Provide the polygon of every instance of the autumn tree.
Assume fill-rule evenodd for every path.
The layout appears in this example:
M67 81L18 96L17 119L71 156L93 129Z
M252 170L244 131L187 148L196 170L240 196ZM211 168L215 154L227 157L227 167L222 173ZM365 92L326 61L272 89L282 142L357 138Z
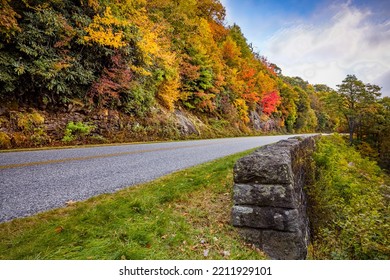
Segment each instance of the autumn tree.
M242 92L241 94L243 98L247 103L250 109L252 110L254 109L256 104L260 101L261 97L261 93L259 88L257 84L256 83L256 73L257 75L256 69L246 64L241 65L240 77L243 82Z
M262 110L264 114L269 115L276 111L279 104L280 104L281 100L279 93L275 91L271 92L270 92L264 95L261 101L263 108Z
M33 104L46 109L56 109L62 106L70 108L69 103L82 102L90 108L109 108L139 118L163 108L171 112L179 108L206 118L211 118L229 123L242 132L247 132L251 122L250 115L259 114L264 122L274 118L279 126L285 126L289 132L298 131L311 131L315 129L316 116L321 116L321 124L331 123L327 118L330 114L314 114L313 108L322 109L322 99L313 95L308 83L297 77L286 80L281 74L281 69L254 51L238 25L226 26L224 22L226 12L220 0L84 0L80 1L66 0L26 0L20 1L0 0L0 101L12 98L21 103ZM361 120L361 128L368 126L367 113ZM367 91L376 89L367 87Z
M232 38L240 49L241 53L244 58L253 58L253 55L252 46L247 43L247 40L243 34L240 27L236 24L235 24L229 28L229 33Z
M7 41L11 40L11 38L15 36L16 33L21 31L21 30L18 24L17 20L21 16L15 12L13 8L9 5L10 0L0 0L0 33L5 39Z
M289 133L295 132L294 131L294 127L297 117L297 105L296 105L299 98L297 92L292 89L288 84L281 82L280 89L281 102L280 103L280 109L284 123L284 125Z
M197 3L198 12L198 16L206 18L209 22L214 21L220 24L222 24L224 20L226 15L226 11L224 6L223 6L219 0L198 0Z
M89 34L85 36L84 39L87 42L91 42L91 41L100 45L115 48L125 47L126 43L124 41L124 35L121 29L125 27L129 24L125 21L119 19L112 14L110 6L106 8L102 16L98 14L94 17L92 23L84 29Z
M331 132L336 131L342 128L342 123L343 117L337 109L332 103L331 101L334 95L337 95L337 92L333 89L323 84L317 84L313 86L313 90L310 95L311 103L311 107L315 112L318 121L317 130L320 132Z

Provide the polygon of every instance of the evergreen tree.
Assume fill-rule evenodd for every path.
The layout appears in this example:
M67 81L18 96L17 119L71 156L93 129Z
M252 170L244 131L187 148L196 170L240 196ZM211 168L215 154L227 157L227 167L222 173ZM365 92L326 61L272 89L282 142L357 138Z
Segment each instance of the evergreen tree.
M370 108L377 100L380 95L380 87L375 85L365 84L354 75L348 75L342 82L342 84L337 86L338 88L339 98L337 99L338 107L340 111L344 116L347 122L349 135L349 140L352 145L353 142L353 137L355 133L361 124L365 114L367 113Z

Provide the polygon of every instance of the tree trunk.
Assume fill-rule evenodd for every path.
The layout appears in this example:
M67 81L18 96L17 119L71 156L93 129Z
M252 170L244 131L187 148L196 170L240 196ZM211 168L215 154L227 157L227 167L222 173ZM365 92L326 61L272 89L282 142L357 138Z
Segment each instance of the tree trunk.
M353 136L355 129L355 120L351 118L350 117L348 121L349 133L349 140L351 146L353 142Z

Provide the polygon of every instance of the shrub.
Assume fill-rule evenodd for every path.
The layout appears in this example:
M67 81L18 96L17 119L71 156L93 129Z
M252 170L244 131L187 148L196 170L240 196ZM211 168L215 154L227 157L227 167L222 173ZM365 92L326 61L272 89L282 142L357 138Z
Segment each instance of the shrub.
M66 127L64 134L64 136L62 139L63 142L68 143L78 139L81 139L89 135L91 132L95 127L81 122L73 123L75 122L69 122Z
M390 255L390 245L389 238L390 234L389 205L385 200L382 191L384 183L384 176L382 171L374 162L362 157L354 148L347 145L341 137L336 135L322 138L319 142L314 156L315 174L315 181L307 190L309 205L309 211L312 233L312 248L311 253L313 258L326 259L388 259Z
M32 145L35 146L40 146L46 144L50 141L50 137L46 134L45 125L44 127L45 118L37 111L34 110L30 113L18 112L10 117L16 125L20 132L13 133L12 140L12 144L16 147L24 147Z
M89 141L90 143L99 144L105 144L109 143L109 140L108 140L104 137L100 135L93 135L89 137Z
M46 131L42 128L35 128L33 133L30 138L32 142L32 144L36 146L40 146L46 144L50 142L50 138L46 133Z
M18 128L27 133L31 133L35 130L34 129L44 124L44 118L42 115L35 111L31 112L33 113L17 113L17 124Z
M28 139L26 135L23 134L25 133L19 132L14 132L12 135L12 142L15 147L22 147L29 143Z
M150 110L154 103L154 92L152 89L148 89L140 85L135 85L132 89L127 91L123 96L122 101L122 110L126 113L132 115L141 117L145 117Z
M0 148L4 148L6 149L11 147L10 137L4 132L1 132L0 130Z

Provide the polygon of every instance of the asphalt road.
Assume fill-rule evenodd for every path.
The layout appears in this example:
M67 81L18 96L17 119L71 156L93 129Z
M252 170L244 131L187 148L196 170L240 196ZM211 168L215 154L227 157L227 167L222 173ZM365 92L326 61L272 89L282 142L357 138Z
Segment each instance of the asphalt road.
M66 202L83 200L104 193L111 193L126 187L151 180L181 169L189 167L221 157L267 144L291 137L292 136L274 136L231 138L190 141L124 145L52 150L43 150L20 152L0 153L0 222L8 221L15 218L29 216L42 211L65 206Z

